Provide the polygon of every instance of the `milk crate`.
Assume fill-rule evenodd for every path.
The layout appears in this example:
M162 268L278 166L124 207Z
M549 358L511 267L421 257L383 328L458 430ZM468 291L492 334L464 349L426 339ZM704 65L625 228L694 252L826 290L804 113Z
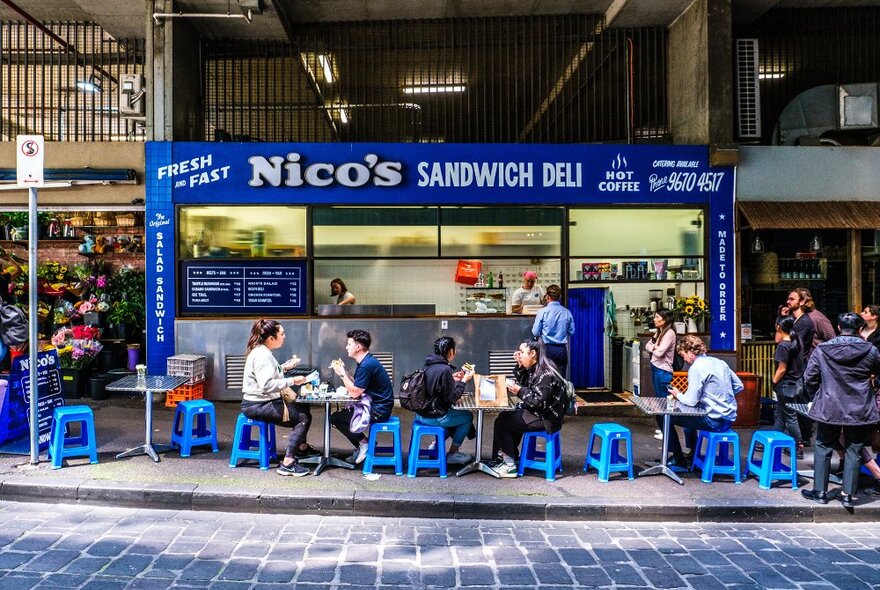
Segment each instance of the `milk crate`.
M166 398L165 407L170 408L175 408L178 402L185 401L189 401L199 399L203 399L204 395L204 385L201 383L193 385L182 385L166 393Z
M190 378L185 384L192 385L205 381L206 371L206 357L202 355L184 354L167 357L166 369L166 373L171 376L186 376Z

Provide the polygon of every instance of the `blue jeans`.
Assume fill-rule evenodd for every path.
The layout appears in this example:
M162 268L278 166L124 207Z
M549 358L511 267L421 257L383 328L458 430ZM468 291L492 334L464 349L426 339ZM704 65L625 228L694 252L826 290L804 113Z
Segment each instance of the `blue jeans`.
M665 397L668 395L667 386L671 383L673 376L672 372L660 369L653 365L651 365L652 375L652 380L654 391L654 397Z
M715 419L708 416L673 416L670 420L670 427L668 449L679 462L684 462L684 456L678 435L674 427L679 425L683 429L687 446L693 453L695 450L697 434L698 430L717 432L724 432L730 429L732 421L724 419ZM657 415L656 420L659 428L663 428L663 415Z
M450 409L446 414L438 418L426 418L419 416L418 421L424 424L434 426L440 426L447 429L447 436L451 436L453 444L460 446L466 437L473 423L473 414L466 410L454 409Z

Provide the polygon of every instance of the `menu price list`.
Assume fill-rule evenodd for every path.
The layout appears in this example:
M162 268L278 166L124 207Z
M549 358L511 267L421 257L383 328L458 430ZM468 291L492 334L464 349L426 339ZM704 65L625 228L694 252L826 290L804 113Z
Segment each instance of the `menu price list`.
M186 309L193 312L213 310L222 310L226 313L272 312L281 313L305 313L304 287L305 267L303 262L280 264L276 261L269 264L257 264L253 261L240 264L231 264L227 262L221 264L189 266L184 269L184 282L186 297Z

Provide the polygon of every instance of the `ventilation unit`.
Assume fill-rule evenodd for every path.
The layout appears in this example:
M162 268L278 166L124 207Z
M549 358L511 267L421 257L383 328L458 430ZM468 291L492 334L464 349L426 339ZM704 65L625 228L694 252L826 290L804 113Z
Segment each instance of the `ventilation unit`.
M737 116L737 130L739 138L761 138L759 71L758 61L759 56L757 39L736 39Z

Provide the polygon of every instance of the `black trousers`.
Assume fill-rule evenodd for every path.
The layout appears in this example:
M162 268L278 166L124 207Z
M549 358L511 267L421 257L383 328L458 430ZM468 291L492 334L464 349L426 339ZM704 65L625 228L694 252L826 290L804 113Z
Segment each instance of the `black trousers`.
M843 492L852 495L856 495L859 473L861 452L874 425L841 426L825 424L817 422L814 462L814 489L821 491L827 491L828 480L832 454L839 445L842 432L844 449Z
M567 378L566 373L568 365L568 354L566 344L556 344L546 343L545 348L546 356L553 361L561 375Z
M311 424L312 418L309 406L302 404L287 404L289 415L289 421L283 422L284 407L285 401L280 398L265 402L242 402L242 413L249 418L274 424L279 426L292 428L287 444L286 457L293 458L298 447L305 441Z
M350 424L354 411L352 408L346 408L330 414L330 423L356 447L368 438L362 433L353 433L350 429ZM388 421L389 415L378 415L371 412L370 419L370 424Z
M518 408L514 410L501 412L494 423L492 458L497 457L499 450L508 456L518 461L519 457L519 445L525 432L545 430L543 420L524 409Z

